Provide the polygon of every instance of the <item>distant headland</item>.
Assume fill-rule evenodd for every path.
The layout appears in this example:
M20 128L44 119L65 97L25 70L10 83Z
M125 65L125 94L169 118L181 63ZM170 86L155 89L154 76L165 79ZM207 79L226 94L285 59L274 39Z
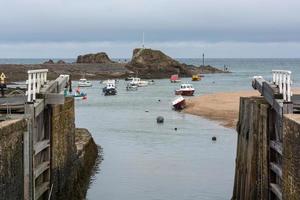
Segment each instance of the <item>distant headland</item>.
M209 65L201 66L188 65L180 62L168 56L159 50L146 49L142 48L133 49L133 55L131 61L124 63L116 62L110 59L108 55L104 52L92 54L79 55L75 63L67 63L62 60L55 62L52 60L39 64L0 64L0 72L4 72L8 78L9 82L26 80L27 76L26 72L30 69L36 69L47 68L49 71L48 75L49 79L57 77L60 74L67 74L71 75L73 80L79 79L83 76L91 80L95 80L111 78L124 78L130 76L137 76L148 79L163 78L168 78L173 74L178 74L182 77L188 77L194 74L221 73L229 73L227 72Z

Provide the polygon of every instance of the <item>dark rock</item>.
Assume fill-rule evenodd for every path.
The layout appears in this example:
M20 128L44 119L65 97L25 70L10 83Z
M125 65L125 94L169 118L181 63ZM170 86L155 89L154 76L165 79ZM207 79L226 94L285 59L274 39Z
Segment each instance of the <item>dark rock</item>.
M44 64L54 64L54 61L51 59L49 59L49 60L43 63Z
M113 63L112 59L111 61L110 59L106 53L102 52L94 54L79 55L77 58L77 63Z
M213 136L212 139L212 141L216 141L217 140L216 136Z
M59 64L66 64L66 62L62 60L60 60L56 63Z
M147 49L143 49L137 48L139 49L134 49L132 59L125 67L131 71L135 72L139 77L146 78L167 78L174 74L178 74L183 77L191 76L196 73L211 73L224 72L216 68L210 66L198 67L191 65L187 65L179 62L173 59L162 52L158 50Z

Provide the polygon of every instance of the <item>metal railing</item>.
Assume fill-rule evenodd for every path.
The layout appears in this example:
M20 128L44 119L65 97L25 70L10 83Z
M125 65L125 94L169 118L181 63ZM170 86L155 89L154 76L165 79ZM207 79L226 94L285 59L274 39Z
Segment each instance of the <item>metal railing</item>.
M44 86L47 82L47 75L48 69L40 69L38 70L30 70L26 73L28 73L27 88L27 94L26 92L27 98L27 102L34 102L36 99L36 92L37 94L40 90L40 88Z
M285 70L272 70L273 78L273 82L279 89L279 93L283 95L283 100L289 102L291 101L292 92L291 89L291 83L292 85L291 76L291 71Z

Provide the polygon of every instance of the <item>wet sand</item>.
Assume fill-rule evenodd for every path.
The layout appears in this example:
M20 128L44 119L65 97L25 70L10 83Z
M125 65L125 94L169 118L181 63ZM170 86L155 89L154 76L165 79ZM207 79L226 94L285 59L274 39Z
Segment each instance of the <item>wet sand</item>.
M190 98L186 100L187 106L183 112L195 115L202 116L209 119L219 121L221 125L230 128L235 128L238 118L240 97L261 96L258 92L254 90L250 91L228 92L217 93L194 97Z

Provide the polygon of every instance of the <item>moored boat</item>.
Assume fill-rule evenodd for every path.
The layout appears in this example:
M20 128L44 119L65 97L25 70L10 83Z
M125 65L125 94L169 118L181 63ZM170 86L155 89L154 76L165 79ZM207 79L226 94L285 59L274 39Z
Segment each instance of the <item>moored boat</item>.
M174 108L176 110L181 110L185 108L186 104L185 99L181 96L177 98L172 102L173 109Z
M86 79L85 78L81 78L78 83L78 87L92 87L92 83Z
M126 90L129 91L136 91L138 88L138 86L130 83L128 83L126 87Z
M172 83L176 83L181 82L181 80L178 75L179 74L175 74L171 76L170 79L171 84Z
M200 81L201 79L201 77L197 74L198 75L193 75L192 77L192 81Z
M175 94L177 95L188 96L193 96L194 92L195 92L195 90L191 84L181 84L181 85L180 89L175 90Z
M139 87L143 87L148 86L148 81L144 81L139 78L135 77L135 79L134 77L130 83L138 86Z
M103 89L103 92L105 96L112 95L116 95L117 93L116 87L115 85L115 81L107 81L106 85Z
M87 93L81 92L79 88L77 88L74 93L75 94L67 94L67 90L65 90L65 96L72 97L75 99L83 99L83 100L87 99Z

